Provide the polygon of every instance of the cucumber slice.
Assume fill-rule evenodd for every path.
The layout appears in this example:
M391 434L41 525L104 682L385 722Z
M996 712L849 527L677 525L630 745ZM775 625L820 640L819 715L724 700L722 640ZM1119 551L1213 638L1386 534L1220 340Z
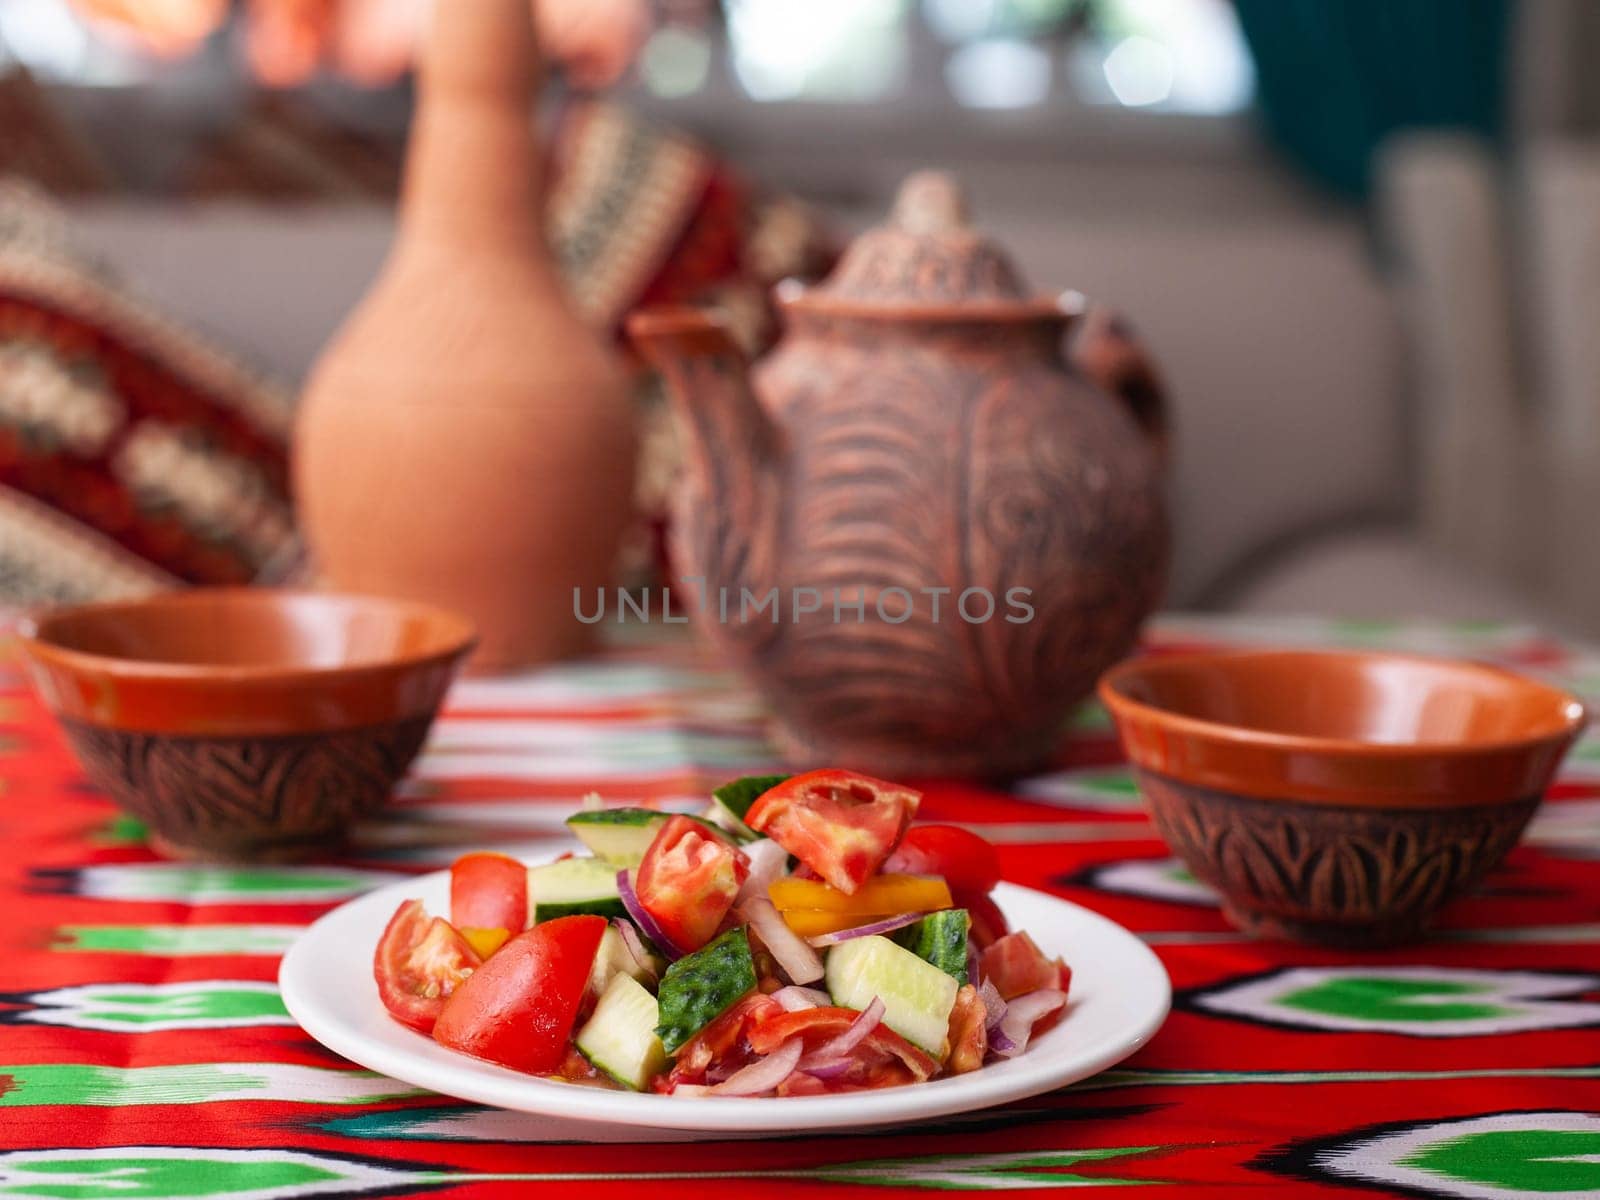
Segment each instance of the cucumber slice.
M567 818L566 823L574 835L595 855L613 865L613 873L617 868L638 866L659 829L675 814L652 809L634 808L613 808L578 812ZM690 816L719 838L727 839L727 833L709 820Z
M602 995L617 975L624 974L642 983L658 978L663 967L663 961L652 956L652 961L640 965L629 951L621 935L614 926L608 926L603 934L591 972L588 988L591 995Z
M829 950L824 968L827 989L835 1004L864 1011L875 997L883 1000L885 1025L934 1057L943 1058L951 1014L959 988L955 978L884 936L872 935L840 943Z
M569 915L592 914L608 917L627 916L616 886L617 867L597 858L571 858L532 868L528 872L529 899L533 907L533 924Z
M767 791L788 779L788 775L742 777L713 789L713 803L710 818L741 837L752 839L763 836L750 829L744 822L744 818L755 801Z
M673 1054L736 1002L756 987L757 979L746 931L740 927L724 934L698 951L671 964L662 978L658 992L660 1020L656 1030L667 1052Z
M645 987L626 974L617 974L602 994L590 1018L574 1039L577 1047L594 1066L622 1085L636 1091L644 1091L656 1075L667 1068L667 1056L655 1030L658 1019L658 1003Z
M921 958L953 977L960 986L968 983L968 954L969 916L966 909L948 909L931 913L918 922L901 931L895 940Z

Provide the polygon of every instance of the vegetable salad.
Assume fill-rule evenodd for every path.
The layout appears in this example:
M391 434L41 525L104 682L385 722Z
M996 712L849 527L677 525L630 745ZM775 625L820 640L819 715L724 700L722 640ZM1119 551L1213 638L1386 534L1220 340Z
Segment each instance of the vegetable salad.
M989 842L957 826L911 823L921 796L909 787L830 768L793 776L741 778L718 789L703 816L587 805L566 823L590 853L531 868L496 852L467 854L451 870L450 918L429 915L418 900L401 904L375 950L374 971L383 1005L395 1019L455 1050L528 1073L643 1091L690 1096L798 1096L899 1086L977 1070L987 1062L1015 1056L1064 1012L1071 971L1045 955L1025 932L1012 932L989 894L1000 879L998 856Z

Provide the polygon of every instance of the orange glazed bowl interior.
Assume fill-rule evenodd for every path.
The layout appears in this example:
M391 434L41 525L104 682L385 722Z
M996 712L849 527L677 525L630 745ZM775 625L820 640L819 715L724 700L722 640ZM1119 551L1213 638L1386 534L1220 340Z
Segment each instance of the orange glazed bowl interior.
M1351 946L1373 945L1415 937L1437 908L1469 889L1511 849L1586 719L1583 704L1563 691L1498 668L1401 654L1324 651L1256 651L1141 658L1123 663L1103 676L1098 693L1113 717L1157 829L1196 876L1219 890L1230 919L1252 932Z
M1329 651L1262 651L1142 658L1123 663L1103 677L1099 693L1116 720L1133 764L1189 782L1267 798L1367 806L1487 803L1517 798L1545 787L1561 756L1585 724L1584 706L1574 697L1551 686L1490 666L1400 654Z
M457 670L475 642L471 624L456 614L404 601L299 591L238 588L185 591L137 600L45 610L22 623L19 640L36 688L61 725L90 778L148 825L158 843L187 855L228 858L293 857L334 841L352 819L379 807L415 756Z

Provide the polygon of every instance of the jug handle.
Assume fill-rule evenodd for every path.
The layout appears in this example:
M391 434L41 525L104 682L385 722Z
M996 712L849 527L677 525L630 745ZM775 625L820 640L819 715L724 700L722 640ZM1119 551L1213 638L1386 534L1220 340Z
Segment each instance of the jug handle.
M1104 306L1087 303L1079 297L1078 302L1081 320L1073 323L1079 330L1071 339L1066 356L1071 366L1122 403L1147 439L1163 469L1168 459L1169 431L1166 389L1162 376L1127 320L1119 313Z

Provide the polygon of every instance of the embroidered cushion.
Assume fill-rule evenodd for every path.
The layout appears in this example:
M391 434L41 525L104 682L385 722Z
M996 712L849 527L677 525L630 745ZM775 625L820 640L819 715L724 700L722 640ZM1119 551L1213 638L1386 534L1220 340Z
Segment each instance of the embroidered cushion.
M287 441L291 409L288 393L247 369L197 335L165 321L74 243L65 220L38 192L14 182L0 184L0 601L10 604L120 596L186 584L236 584L277 580L295 564L298 552L288 495Z

